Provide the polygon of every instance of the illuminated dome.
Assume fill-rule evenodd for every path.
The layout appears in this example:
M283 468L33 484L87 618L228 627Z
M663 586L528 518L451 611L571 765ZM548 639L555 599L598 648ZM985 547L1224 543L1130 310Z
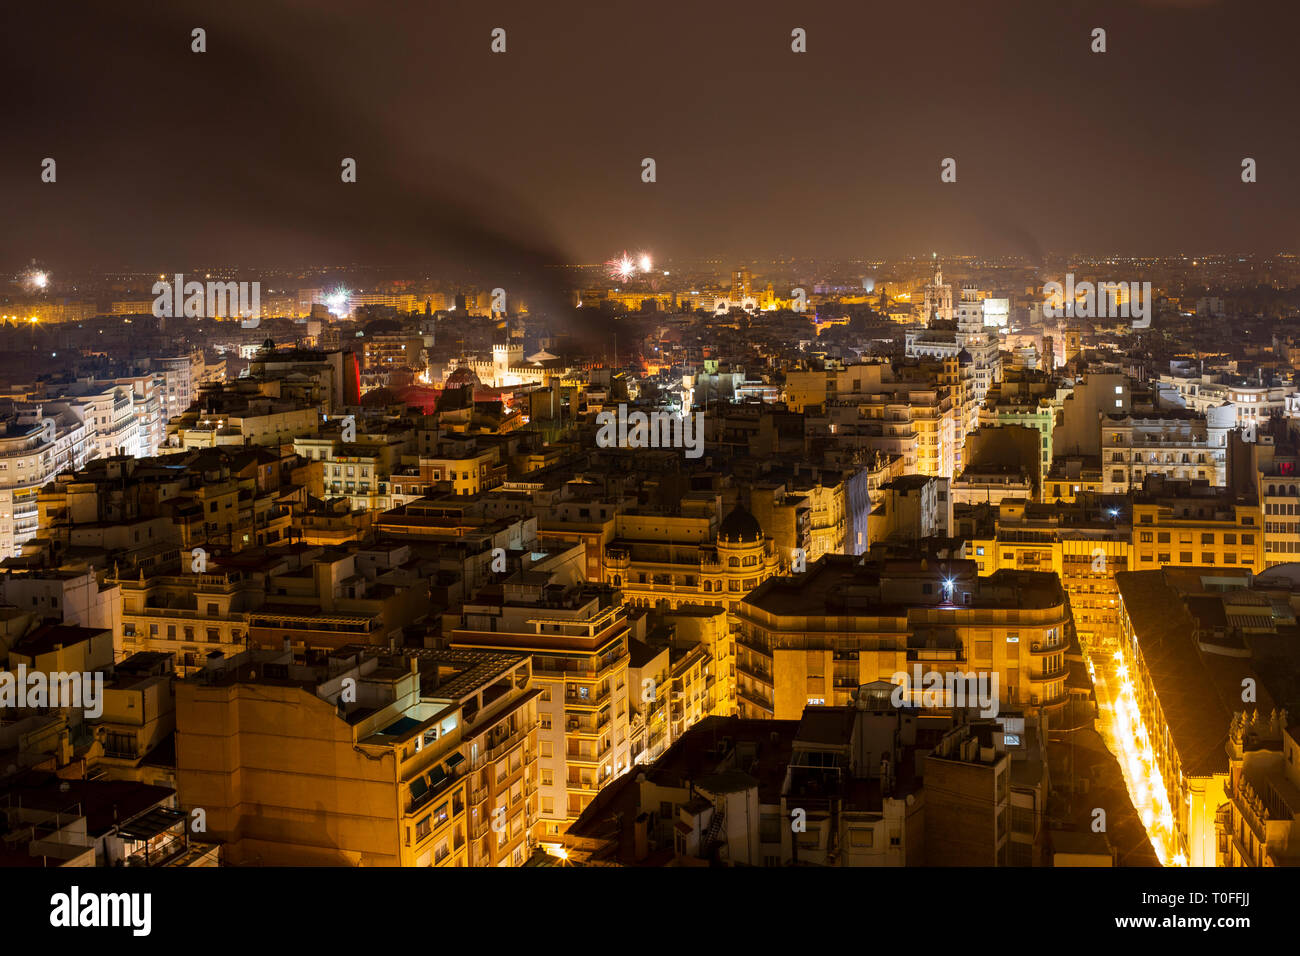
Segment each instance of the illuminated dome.
M763 537L763 531L757 519L747 510L742 506L738 504L722 521L719 532L720 540L731 543L752 543L761 541Z

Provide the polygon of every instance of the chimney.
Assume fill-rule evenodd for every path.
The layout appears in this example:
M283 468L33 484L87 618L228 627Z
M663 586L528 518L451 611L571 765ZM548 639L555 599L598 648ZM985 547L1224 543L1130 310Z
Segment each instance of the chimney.
M634 820L634 837L633 860L641 861L647 858L649 854L648 842L649 832L649 813L642 812Z

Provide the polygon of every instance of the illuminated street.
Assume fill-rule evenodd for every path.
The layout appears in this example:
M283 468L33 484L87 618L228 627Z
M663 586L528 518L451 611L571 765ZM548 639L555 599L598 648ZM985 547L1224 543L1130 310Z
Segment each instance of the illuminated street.
M1091 657L1089 662L1097 694L1099 730L1108 747L1120 763L1130 798L1140 817L1159 860L1165 866L1184 866L1187 862L1175 846L1172 815L1165 786L1150 747L1148 731L1142 723L1125 664L1119 659L1122 655L1118 651L1111 657L1101 654Z

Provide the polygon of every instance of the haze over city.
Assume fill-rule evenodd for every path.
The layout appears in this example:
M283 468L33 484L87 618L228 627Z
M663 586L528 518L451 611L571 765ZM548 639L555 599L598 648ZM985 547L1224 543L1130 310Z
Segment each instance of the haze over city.
M497 944L538 914L503 871L504 895L445 870L549 868L545 886L600 914L610 908L576 872L600 868L630 906L593 924L636 939L754 935L753 893L676 903L685 869L758 869L764 916L856 946L862 898L885 934L954 933L933 911L977 906L1024 939L1156 928L1231 931L1284 924L1286 886L1271 871L1300 861L1300 139L1294 115L1294 6L1267 0L1081 2L472 4L281 0L216 6L184 0L131 7L26 5L7 12L0 229L0 866L25 869L6 893L15 934L107 927L135 937L193 939L196 891L238 893L240 933L341 947L437 936L441 946ZM842 868L887 870L864 891ZM420 905L428 888L457 900L451 908ZM413 885L404 869L443 870Z

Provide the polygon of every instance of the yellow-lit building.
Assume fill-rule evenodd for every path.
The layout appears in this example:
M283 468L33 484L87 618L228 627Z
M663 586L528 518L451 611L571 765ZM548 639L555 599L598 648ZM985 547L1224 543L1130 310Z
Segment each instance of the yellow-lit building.
M1127 500L1090 497L1069 505L1049 505L1021 500L1004 500L996 510L988 509L989 519L968 535L967 555L975 561L982 577L1001 569L1056 572L1069 597L1077 636L1085 648L1112 646L1117 638L1118 604L1114 574L1129 569L1132 530L1127 517Z
M1263 510L1257 498L1235 496L1230 492L1182 481L1165 481L1148 479L1147 490L1133 497L1133 536L1130 567L1138 571L1169 567L1211 567L1238 568L1259 572L1265 569Z
M542 693L538 702L540 764L538 830L541 839L558 837L608 783L632 767L628 674L628 618L616 591L582 582L579 549L571 549L571 567L520 571L495 586L483 589L443 626L450 629L451 646L456 649L501 650L530 656L533 680Z
M715 537L711 515L619 515L615 539L606 547L605 573L608 584L622 590L627 604L651 608L670 609L684 604L711 606L734 610L741 598L780 570L782 562L771 539L766 536L755 517L739 505L718 524Z
M205 832L223 843L227 860L236 865L460 866L522 863L527 856L527 801L521 781L530 766L532 701L527 658L517 655L483 655L483 667L469 667L462 683L433 680L422 690L422 662L414 657L378 657L357 646L306 664L289 652L252 651L233 658L214 658L203 671L176 684L176 760L180 802L189 815L200 809ZM481 786L485 775L496 789Z
M174 565L169 572L115 579L121 591L122 611L122 631L117 640L120 653L127 656L141 652L160 652L172 656L177 674L184 676L202 668L209 654L216 652L232 656L244 650L249 628L249 612L263 603L263 587L238 570L213 567L203 573L184 574Z
M803 574L771 579L745 598L738 609L737 674L740 717L796 718L809 705L847 706L859 686L915 669L944 673L997 672L1000 708L1056 714L1069 702L1066 684L1070 621L1068 599L1055 573L1002 570L983 578L970 560L859 560L846 556L827 556Z
M1240 712L1234 715L1227 745L1230 763L1229 778L1225 788L1227 800L1216 818L1219 866L1250 867L1300 866L1300 801L1295 799L1300 793L1300 726L1290 722L1286 710L1265 713L1257 710L1251 718Z

